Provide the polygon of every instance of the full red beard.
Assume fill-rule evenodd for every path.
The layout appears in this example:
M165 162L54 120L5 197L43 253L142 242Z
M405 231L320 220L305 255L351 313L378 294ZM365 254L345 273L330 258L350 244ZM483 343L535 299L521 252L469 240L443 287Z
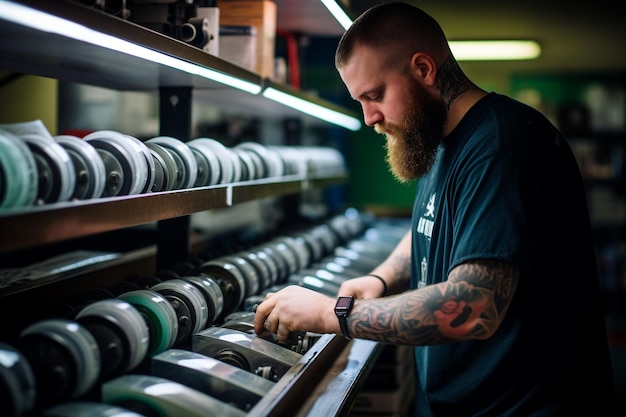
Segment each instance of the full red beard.
M447 113L445 105L439 100L430 96L419 84L413 83L409 86L414 100L407 104L405 113L399 123L383 123L374 125L375 132L386 135L386 142L385 147L387 151L386 160L394 177L401 182L407 182L411 180L420 178L430 170L434 162L439 145L442 139L443 125Z

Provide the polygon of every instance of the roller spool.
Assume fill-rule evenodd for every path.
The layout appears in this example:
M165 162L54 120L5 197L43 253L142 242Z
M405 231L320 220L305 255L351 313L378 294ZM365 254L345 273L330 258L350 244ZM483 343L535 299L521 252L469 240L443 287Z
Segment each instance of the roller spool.
M208 314L207 315L207 326L212 325L222 313L224 304L224 297L221 289L215 280L207 276L185 276L180 278L190 283L198 288L204 296L207 307Z
M149 341L149 330L141 314L130 304L123 300L114 298L97 301L81 309L76 316L75 320L90 331L96 340L102 357L101 379L105 380L136 368L146 357Z
M218 284L224 297L224 302L222 314L226 315L236 310L241 304L244 298L246 284L245 279L236 265L226 260L214 259L205 262L200 266L198 272L202 275L207 276L215 280Z
M275 238L266 243L266 246L272 248L276 257L283 259L286 266L286 276L276 283L281 284L287 280L288 276L296 272L299 268L299 261L295 252L283 241L279 238Z
M298 236L292 236L287 235L276 238L276 239L283 242L292 250L296 257L298 266L296 270L300 270L304 268L308 267L311 261L311 253L305 241L302 237Z
M118 298L131 304L143 317L148 328L149 338L149 343L147 351L147 356L152 356L162 352L174 346L178 335L178 318L176 312L168 300L165 296L155 291L145 290L132 290L118 296Z
M240 180L245 181L257 179L257 175L255 163L249 153L244 150L233 147L231 150L235 156L239 159L239 163L241 167L241 176Z
M256 251L252 250L253 251L242 251L233 255L240 257L249 263L254 268L256 275L257 288L251 294L256 294L262 291L272 285L272 272L268 263L264 260L260 259Z
M277 265L277 261L270 257L266 251L259 247L255 247L250 250L250 253L254 255L256 259L260 261L267 266L269 272L266 277L265 284L259 291L263 291L276 283L278 279L279 273L279 266Z
M177 162L178 170L178 177L173 189L185 189L194 187L195 185L198 173L198 168L196 159L189 146L180 140L169 136L158 136L147 140L145 144L154 143L161 145L169 151Z
M275 177L284 175L285 171L285 167L283 161L277 153L269 149L264 144L248 141L237 144L236 147L242 149L246 149L257 154L263 163L265 174L266 172L266 177Z
M16 136L4 130L0 129L0 210L25 207L33 205L38 195L38 173L37 164L33 154L26 143Z
M178 170L178 165L171 152L159 144L146 142L145 144L151 153L155 163L155 180L151 191L170 191L176 186L179 175Z
M34 374L30 364L22 353L14 347L4 342L0 342L0 403L3 410L3 414L7 417L29 417L35 407L36 401L36 383Z
M315 262L321 259L324 254L324 248L321 242L317 240L311 230L307 230L301 232L295 233L294 237L298 239L302 239L309 253L309 263Z
M130 141L122 136L119 132L109 131L95 131L82 138L96 148L105 165L106 175L105 188L103 194L104 197L123 195L131 195L140 194L148 180L148 168L144 156L139 154L133 146L131 146Z
M208 309L203 295L197 287L186 281L179 278L162 282L152 287L150 291L155 291L165 296L172 306L177 316L178 326L178 332L175 345L189 341L192 335L205 327L208 319Z
M219 157L215 152L213 146L210 142L203 138L199 138L187 142L187 144L198 158L204 159L208 169L206 174L208 181L203 185L215 185L221 183L222 169Z
M259 289L259 278L255 268L246 258L233 254L234 255L224 256L218 259L218 261L225 261L230 262L238 268L241 275L245 281L243 298L245 298L257 293Z
M156 178L156 164L151 152L147 146L140 140L130 135L123 135L123 138L127 140L131 148L139 154L144 163L142 166L146 172L146 176L145 181L140 181L141 187L140 194L144 193L151 192Z
M25 141L35 158L38 175L38 189L36 202L40 204L69 201L75 188L76 176L74 166L68 153L63 147L51 139L33 135L25 135L20 137Z
M94 147L86 141L74 136L68 135L59 135L54 137L55 141L61 145L69 154L74 166L76 176L75 185L71 198L81 200L101 197L104 192L106 173L104 162Z
M279 252L275 246L268 243L263 243L265 244L260 245L260 250L264 252L269 259L271 259L276 267L277 274L276 279L272 284L273 285L280 284L285 282L290 273L290 266L288 260L283 256Z
M242 155L246 155L245 159L249 159L252 164L254 168L255 176L253 179L258 179L267 177L268 174L267 169L265 166L265 162L259 155L259 154L249 149L243 148L235 145L232 149Z
M98 380L101 367L101 355L97 342L91 333L84 327L75 321L64 319L47 319L31 324L20 333L17 347L26 357L32 368L36 382L37 404L44 407L59 402L80 397L90 390Z
M234 159L232 156L232 152L223 144L215 139L202 137L193 140L194 146L199 147L207 152L214 153L219 161L221 174L220 177L219 184L231 183L235 181L235 179L239 177L239 174L235 172Z
M232 148L225 147L226 150L232 162L233 169L233 173L232 182L238 182L242 180L243 174L243 166L242 161L237 154L233 152Z

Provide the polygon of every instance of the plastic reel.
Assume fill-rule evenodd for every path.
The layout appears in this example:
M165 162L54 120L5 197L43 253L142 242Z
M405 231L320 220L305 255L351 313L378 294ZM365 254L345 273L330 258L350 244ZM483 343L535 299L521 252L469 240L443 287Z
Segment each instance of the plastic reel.
M230 261L217 259L213 259L203 263L199 268L199 273L215 280L219 285L224 297L224 301L223 314L226 315L234 311L242 303L246 289L246 281L237 266Z
M259 288L259 278L256 270L252 264L243 257L235 255L230 255L226 256L223 256L217 259L217 261L225 261L230 262L238 268L245 281L244 299L258 292Z
M176 341L178 333L178 319L175 310L165 296L155 291L139 289L141 290L133 290L119 295L118 298L131 304L139 313L143 315L148 327L150 340L147 352L147 356L152 356L172 347Z
M36 379L38 402L42 405L79 397L91 389L98 380L101 367L101 354L94 336L84 327L75 321L64 319L47 319L32 324L23 330L19 336L19 347L31 365Z
M105 188L103 196L107 197L121 195L133 195L141 193L148 179L148 167L144 157L137 152L135 148L128 139L118 132L108 131L96 131L85 136L83 139L91 144L98 152L104 163L106 171L106 175Z
M198 177L194 186L208 186L217 184L219 181L221 167L216 155L209 149L201 143L195 142L193 140L186 143L192 151L196 159L198 166Z
M106 176L106 171L104 163L97 151L91 144L77 137L69 135L60 135L54 137L55 141L65 148L69 155L74 165L76 176L75 187L73 191L72 198L81 200L101 197L104 191Z
M156 166L155 161L150 150L143 142L136 138L132 136L128 135L123 135L124 138L128 140L129 144L138 154L142 156L145 162L145 166L147 171L147 177L144 182L140 183L143 185L141 191L138 193L146 193L152 191L153 186L155 181L156 173Z
M155 181L153 185L152 191L171 191L177 184L178 176L178 164L171 152L164 147L156 143L145 143L151 153L155 163Z
M100 349L103 363L101 373L103 378L108 378L131 370L137 367L146 356L149 343L149 331L144 319L138 311L129 303L120 299L113 298L100 300L92 303L81 309L76 316L76 320L91 332L94 336Z
M25 141L35 158L38 174L38 185L37 202L42 204L47 203L61 202L70 200L74 190L76 181L76 175L74 167L69 154L62 146L51 139L32 135L27 135L20 137Z
M35 377L32 369L25 356L17 349L5 343L0 342L0 403L7 414L7 417L26 417L30 415L35 406L37 393Z
M264 164L266 175L266 177L275 177L284 175L285 171L285 167L282 159L278 154L262 144L254 142L243 142L236 145L237 148L246 149L255 153L260 157Z
M255 174L253 179L259 179L267 177L267 169L265 166L265 161L260 157L258 153L248 149L237 146L234 146L232 149L241 155L247 155L247 156L254 167L254 172Z
M232 152L223 144L215 139L209 138L197 138L192 141L197 148L199 144L206 153L210 152L216 155L221 167L220 172L221 172L219 184L231 183L235 181L239 174L235 172L234 159L232 156Z
M245 150L234 147L230 149L238 159L241 166L241 176L240 180L244 181L257 179L257 169L256 165L249 152Z
M37 197L38 189L38 171L36 162L33 154L26 143L16 136L4 130L0 129L0 179L3 183L0 187L0 209L19 208L33 205Z
M206 303L208 312L206 325L212 325L222 313L224 304L224 297L221 289L216 281L207 276L183 276L181 279L190 283L198 288L204 296Z
M266 278L266 282L262 289L260 287L260 292L270 287L276 283L278 279L279 275L279 267L276 260L269 256L268 253L259 247L255 247L250 250L250 253L255 255L258 260L262 262L268 267L269 273Z
M278 248L275 247L275 245L269 243L265 243L260 246L260 250L264 252L270 260L271 259L276 266L277 271L276 280L271 284L274 285L279 284L285 282L287 278L290 273L291 267L288 261L284 256L280 254Z
M280 284L283 283L287 278L290 275L298 271L299 267L299 261L296 254L293 249L288 246L285 242L278 238L274 238L265 244L265 245L273 250L275 255L276 256L284 260L284 264L286 265L286 273L284 277L276 283Z
M179 175L178 180L173 189L184 189L194 187L197 178L198 170L197 162L193 153L187 144L178 139L167 136L158 136L147 140L145 144L154 143L161 145L171 152L177 162Z
M254 290L253 294L256 294L262 291L272 285L272 272L268 263L264 260L260 259L256 251L242 251L233 255L240 257L245 260L253 267L256 272L257 289Z
M208 309L203 295L196 286L179 278L177 279L171 279L157 284L149 289L164 295L172 305L177 315L178 325L178 333L176 343L187 341L191 335L201 330L206 326L208 318Z

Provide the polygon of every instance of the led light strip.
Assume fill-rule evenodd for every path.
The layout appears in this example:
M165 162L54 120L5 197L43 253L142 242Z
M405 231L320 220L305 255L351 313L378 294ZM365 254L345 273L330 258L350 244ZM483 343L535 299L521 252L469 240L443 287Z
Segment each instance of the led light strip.
M358 131L361 127L361 123L359 119L300 98L271 87L266 87L263 91L263 96L299 111L340 126L344 127L353 131Z

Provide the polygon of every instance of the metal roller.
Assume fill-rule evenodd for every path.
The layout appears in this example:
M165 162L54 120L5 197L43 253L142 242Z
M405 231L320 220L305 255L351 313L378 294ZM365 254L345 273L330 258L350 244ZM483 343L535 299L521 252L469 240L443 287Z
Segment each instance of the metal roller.
M65 148L69 155L74 165L76 176L75 186L71 198L81 200L101 197L104 192L106 176L106 171L104 163L97 150L88 142L75 136L67 135L59 135L54 137L55 141Z
M149 331L143 316L129 303L120 299L113 298L96 301L82 308L76 316L75 320L89 330L95 337L102 356L101 376L105 379L118 375L136 368L146 357L149 344Z
M0 129L0 210L25 207L33 205L37 197L38 191L38 171L36 162L33 154L26 143L21 139L7 131Z
M106 175L105 188L103 194L104 197L108 197L122 195L131 195L140 194L146 184L148 177L148 169L144 158L131 147L128 140L123 138L119 132L107 131L95 131L82 138L96 148L105 165Z
M35 407L36 401L36 383L34 374L30 364L21 351L6 343L0 341L0 388L0 404L2 404L3 412L8 417L29 417Z
M149 343L147 353L148 357L162 352L174 346L178 335L178 318L174 309L166 297L158 292L154 291L140 289L127 292L119 295L118 298L131 304L143 317L148 328L149 336Z
M31 366L35 376L38 407L81 397L95 385L100 375L101 365L101 353L95 338L87 328L72 320L55 318L42 320L28 326L20 333L17 348L24 354Z
M231 151L224 145L216 139L203 137L201 138L197 138L192 141L196 145L200 145L204 149L209 150L216 155L219 161L221 169L221 174L219 184L231 183L240 177L240 173L235 172L234 159Z
M170 151L179 165L179 177L174 189L185 189L194 187L195 185L198 173L198 168L196 159L192 151L187 144L180 140L169 136L158 136L147 140L146 143L155 143L164 147Z
M208 182L204 185L215 185L221 183L222 171L222 166L218 154L214 151L213 146L210 142L202 138L198 138L187 142L188 146L197 154L200 154L205 159L209 169L207 170Z
M38 190L36 202L40 204L69 201L75 188L76 178L75 170L69 154L62 146L51 139L40 136L32 135L25 135L20 137L24 140L33 154L36 162L38 175Z
M152 191L170 191L176 186L179 176L179 165L172 155L172 153L162 146L156 143L147 142L146 145L151 153L155 163L155 180L153 186Z
M230 261L222 259L213 259L203 263L198 270L200 274L205 275L215 280L219 285L224 297L223 315L226 315L236 310L241 304L244 298L246 291L246 280L237 266Z
M178 333L175 345L189 341L191 335L206 327L208 316L208 309L203 295L196 286L180 278L176 278L159 283L152 287L150 291L155 291L165 296L171 304L176 313L178 321Z

